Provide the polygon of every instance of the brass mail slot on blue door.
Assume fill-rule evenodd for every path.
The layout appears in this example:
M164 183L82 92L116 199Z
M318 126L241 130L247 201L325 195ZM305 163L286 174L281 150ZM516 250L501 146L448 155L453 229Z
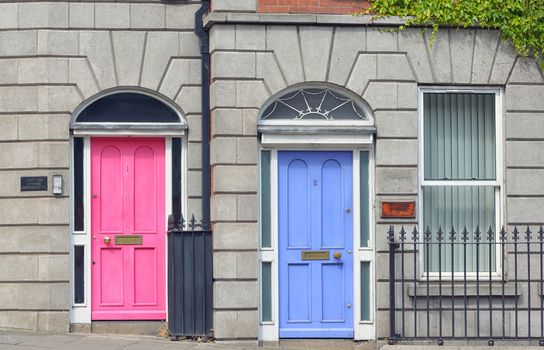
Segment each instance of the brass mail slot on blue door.
M115 244L118 245L141 245L142 243L142 235L118 235L116 236L115 237Z
M327 251L315 250L317 251L302 251L301 254L301 260L330 260L330 253L331 252Z

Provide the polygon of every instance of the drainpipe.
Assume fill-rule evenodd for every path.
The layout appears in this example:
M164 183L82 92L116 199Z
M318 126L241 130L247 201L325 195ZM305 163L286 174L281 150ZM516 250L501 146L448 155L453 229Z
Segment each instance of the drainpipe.
M195 14L195 32L200 40L201 68L202 79L201 86L202 103L201 107L202 111L201 122L202 136L201 134L202 156L201 162L202 172L202 219L209 223L210 221L210 199L211 195L210 164L210 63L209 40L209 32L204 28L203 21L203 17L209 12L210 6L210 0L203 0L200 8Z

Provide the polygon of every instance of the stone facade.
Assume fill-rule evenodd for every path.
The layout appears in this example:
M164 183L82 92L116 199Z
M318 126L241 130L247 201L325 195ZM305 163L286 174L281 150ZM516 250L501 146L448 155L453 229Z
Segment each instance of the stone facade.
M543 166L541 134L544 129L544 78L538 65L533 61L519 58L509 43L501 40L499 32L475 29L460 30L441 29L433 46L429 44L429 37L419 29L410 29L400 32L389 32L379 25L364 25L367 19L342 16L251 14L210 14L208 25L211 29L212 77L212 196L216 263L230 260L231 268L214 268L216 282L214 323L217 338L258 338L258 323L246 323L247 318L259 320L258 268L243 276L235 272L243 253L247 264L257 264L259 233L257 214L243 218L239 214L247 207L258 207L257 152L259 140L256 123L260 108L273 96L284 89L299 83L330 83L345 87L363 98L372 108L377 129L375 144L374 225L376 253L377 338L388 337L388 284L386 231L389 225L415 225L418 221L382 219L378 210L381 200L418 200L418 85L449 86L503 87L504 110L500 120L504 127L504 135L500 142L504 148L503 218L506 225L537 223L544 220L542 212L544 175L540 170ZM242 11L234 1L230 10ZM237 301L235 305L221 302L228 299Z
M69 120L76 107L90 97L105 90L121 87L138 87L158 92L180 106L190 124L188 158L188 183L200 184L200 51L198 39L194 33L194 14L201 3L166 4L158 1L146 3L17 2L0 4L0 184L0 267L0 328L9 327L51 331L68 331L70 306L69 269L70 171ZM19 192L19 177L32 175L49 176L49 192ZM200 216L200 185L189 186L189 210ZM65 180L63 196L53 196L51 190L52 174L61 174Z
M260 110L271 97L294 84L325 83L346 88L365 100L373 111L377 133L374 145L374 205L377 209L383 199L417 200L418 196L418 85L496 87L504 88L502 117L504 158L503 221L507 226L544 222L544 169L542 133L544 128L544 78L540 67L533 61L520 58L497 31L441 29L433 46L429 44L428 35L415 28L396 33L382 30L399 23L397 18L370 24L370 18L335 15L262 13L265 0L215 0L205 22L210 34L211 68L211 174L214 265L214 337L223 340L257 340L259 336L259 136L256 129ZM91 97L110 88L131 87L157 92L180 107L188 121L187 182L188 212L200 217L201 199L201 66L199 41L194 32L194 12L201 6L198 1L178 2L57 2L0 3L0 184L0 326L53 331L69 330L70 291L69 280L70 165L69 120L76 107ZM376 208L373 223L376 271L376 337L388 336L388 290L386 229L391 224L417 225L415 220L383 220ZM47 175L51 184L52 174L63 174L66 188L63 195L19 191L20 176Z

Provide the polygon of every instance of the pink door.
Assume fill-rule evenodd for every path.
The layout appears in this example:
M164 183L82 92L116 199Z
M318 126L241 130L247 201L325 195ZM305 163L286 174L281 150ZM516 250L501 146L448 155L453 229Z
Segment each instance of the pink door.
M91 201L92 267L92 320L157 320L166 318L165 243L165 139L153 138L91 138Z

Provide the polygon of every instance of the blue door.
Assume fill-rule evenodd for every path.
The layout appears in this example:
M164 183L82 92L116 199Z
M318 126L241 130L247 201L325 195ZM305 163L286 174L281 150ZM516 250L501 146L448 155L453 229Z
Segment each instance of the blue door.
M352 152L341 152L287 151L278 153L279 187L278 201L279 225L279 337L284 338L353 338L353 283L352 164Z

